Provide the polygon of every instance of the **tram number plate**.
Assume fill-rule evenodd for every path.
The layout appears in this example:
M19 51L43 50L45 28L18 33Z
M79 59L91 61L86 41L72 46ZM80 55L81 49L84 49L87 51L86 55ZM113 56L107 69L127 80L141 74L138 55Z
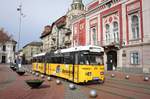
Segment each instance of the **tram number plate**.
M93 80L100 80L98 79L100 78L97 77L93 78Z

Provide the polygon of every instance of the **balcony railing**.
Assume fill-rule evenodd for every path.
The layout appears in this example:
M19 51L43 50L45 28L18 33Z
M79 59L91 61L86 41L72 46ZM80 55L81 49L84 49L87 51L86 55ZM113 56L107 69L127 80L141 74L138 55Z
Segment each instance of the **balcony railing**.
M66 42L65 40L65 44L71 44L71 40L67 40Z
M115 39L111 39L103 40L102 45L104 46L115 45L119 45L120 43L119 38Z
M64 31L65 35L70 35L71 34L71 30L66 28L65 29Z

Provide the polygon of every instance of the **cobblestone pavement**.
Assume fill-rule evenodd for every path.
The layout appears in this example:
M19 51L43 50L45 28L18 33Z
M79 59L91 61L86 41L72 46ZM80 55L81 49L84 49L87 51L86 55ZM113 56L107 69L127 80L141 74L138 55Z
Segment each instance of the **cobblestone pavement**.
M60 79L62 82L62 84L61 85L57 85L56 82L56 78L52 77L52 81L47 81L46 77L44 78L45 82L42 84L40 88L36 89L31 89L25 82L25 80L30 79L36 78L41 79L43 78L37 77L36 77L29 73L27 73L23 76L19 76L14 72L6 65L0 65L0 99L90 99L89 94L90 90L94 89L95 90L96 90L98 95L96 99L150 99L150 81L147 81L147 82L143 80L143 75L130 74L130 79L125 79L125 77L127 74L120 72L106 72L106 80L104 84L96 84L80 85L76 85L75 84L76 88L75 90L70 90L69 87L68 88L70 82ZM27 70L31 68L30 64L29 66L24 66ZM116 75L112 79L111 75L112 73Z
M83 87L82 88L83 91L88 94L91 89L95 89L97 91L98 95L97 99L150 99L150 81L146 82L142 79L144 78L143 75L139 75L131 74L129 75L130 77L130 79L125 79L125 77L127 74L122 73L118 72L107 72L106 75L106 80L104 84L102 85L87 85ZM112 73L115 74L115 77L112 78L111 75Z
M82 87L78 85L74 85L76 86L76 89L72 90L70 90L68 86L69 86L69 83L67 82L64 83L65 89L65 99L88 99L88 97L85 93L81 91L82 89Z

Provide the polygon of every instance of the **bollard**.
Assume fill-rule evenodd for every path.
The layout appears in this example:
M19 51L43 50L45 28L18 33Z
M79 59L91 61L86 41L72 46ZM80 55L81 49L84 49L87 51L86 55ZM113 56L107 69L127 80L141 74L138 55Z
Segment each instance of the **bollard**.
M125 79L129 79L130 77L131 76L127 75L126 74Z
M75 85L71 83L70 82L69 87L72 91L73 90L75 89Z
M91 90L90 93L90 97L95 98L97 97L97 93L96 90Z
M147 77L144 77L144 81L149 81L149 77L145 76Z
M44 78L44 75L42 73L41 78Z
M115 74L111 74L112 79L114 76L115 78Z
M58 78L56 81L57 86L58 85L62 83L61 82Z
M32 72L33 76L35 73L36 72Z
M39 75L39 73L34 74L38 77Z
M51 77L47 77L47 80L50 81L51 81Z

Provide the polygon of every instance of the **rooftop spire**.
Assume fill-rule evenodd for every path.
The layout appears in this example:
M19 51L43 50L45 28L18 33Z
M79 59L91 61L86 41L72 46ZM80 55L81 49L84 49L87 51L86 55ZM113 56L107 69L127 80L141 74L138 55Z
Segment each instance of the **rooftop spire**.
M82 0L73 0L73 2L71 6L72 10L84 10L84 3L83 5Z

